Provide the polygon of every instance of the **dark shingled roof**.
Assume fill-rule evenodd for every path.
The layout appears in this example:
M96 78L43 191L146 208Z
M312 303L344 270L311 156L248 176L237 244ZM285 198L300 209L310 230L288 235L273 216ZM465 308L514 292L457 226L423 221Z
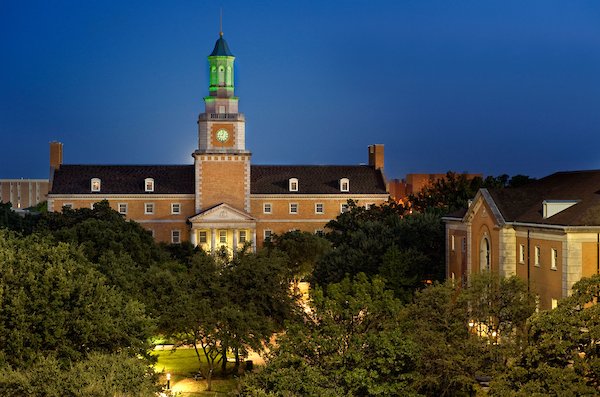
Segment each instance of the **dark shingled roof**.
M216 40L215 46L212 52L209 56L233 56L233 55L229 49L227 42L225 40L221 35L217 41Z
M530 183L522 187L490 190L490 194L503 216L507 222L517 222L547 224L570 226L600 226L600 170L586 171L559 172ZM544 220L542 204L543 200L579 200L578 203Z
M251 165L251 194L386 194L386 188L382 173L371 166L315 165ZM289 178L298 178L298 192L289 192ZM349 178L349 192L341 192L339 182L341 178Z
M101 191L93 194L148 194L145 190L144 182L145 178L154 178L155 187L154 194L195 194L194 165L62 165L54 174L51 194L91 194L91 178L97 178L101 179Z

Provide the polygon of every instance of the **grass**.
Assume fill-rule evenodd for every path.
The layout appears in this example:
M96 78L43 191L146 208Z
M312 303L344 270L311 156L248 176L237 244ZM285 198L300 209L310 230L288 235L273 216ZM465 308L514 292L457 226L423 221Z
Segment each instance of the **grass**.
M201 364L198 360L194 348L179 348L175 350L156 350L151 353L159 359L155 365L155 371L163 374L160 381L166 385L166 374L171 373L171 389L176 393L180 393L181 397L188 397L223 396L237 387L237 379L220 379L220 364L218 367L212 381L212 392L205 391L207 382L203 379L197 381L193 379L193 374L198 373L200 364L204 369L207 365L205 359L201 351Z

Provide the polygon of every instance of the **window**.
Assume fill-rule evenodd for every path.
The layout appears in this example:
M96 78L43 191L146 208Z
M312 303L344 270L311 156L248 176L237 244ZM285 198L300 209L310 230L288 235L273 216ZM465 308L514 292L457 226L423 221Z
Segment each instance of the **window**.
M179 203L172 203L171 206L171 214L180 214L181 212L181 204Z
M349 192L349 179L347 178L343 178L341 179L340 180L340 191L345 192Z
M121 214L127 214L128 210L128 204L126 203L119 203L118 206L118 212Z
M540 266L540 262L541 256L540 248L541 247L537 246L535 248L535 253L534 257L535 262L534 264L539 267Z
M557 270L558 256L558 250L554 249L551 249L551 269L553 270Z
M244 230L240 230L239 233L239 243L246 243L247 239L247 232Z
M324 236L324 230L322 229L316 229L315 231L315 235L322 237Z
M324 212L324 208L323 203L316 203L315 206L315 213L318 214L323 214Z
M222 244L227 244L227 231L225 230L220 230L219 233L219 243Z
M146 178L145 181L145 192L154 192L154 179L152 178Z
M523 264L524 262L525 264L525 247L522 243L519 247L519 262Z
M148 231L154 239L155 235L154 229L148 229Z
M480 249L480 269L483 271L491 271L491 248L490 243L487 237L485 237L481 240Z
M64 211L65 209L69 210L73 209L73 204L71 203L64 203L62 207Z
M294 191L294 192L298 191L298 179L296 178L290 178L289 181L289 191Z
M349 211L349 207L348 204L341 204L340 211L341 213L345 213Z
M145 203L145 214L154 214L154 203Z
M174 244L178 244L181 242L180 237L180 230L172 230L171 233L171 242Z
M290 203L289 206L289 213L292 214L297 214L298 212L298 204L296 203Z
M267 214L271 214L272 212L272 207L271 203L264 203L263 206L263 213Z
M552 298L551 301L551 308L554 309L558 306L558 299Z
M206 244L207 242L207 232L205 231L200 231L198 236L199 238L199 243L202 244Z
M270 241L271 239L272 234L272 230L270 230L266 229L265 231L264 229L264 241Z
M91 191L94 192L100 192L101 190L101 180L98 178L92 178L91 181Z
M451 235L451 244L450 242L451 247L451 251L455 251L455 236L453 235Z

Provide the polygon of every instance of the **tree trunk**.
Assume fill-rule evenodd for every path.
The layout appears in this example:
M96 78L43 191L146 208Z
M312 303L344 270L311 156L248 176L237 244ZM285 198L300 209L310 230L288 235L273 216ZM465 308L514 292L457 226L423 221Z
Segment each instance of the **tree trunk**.
M234 374L237 374L239 370L240 364L239 348L237 347L234 349L235 359Z
M227 367L226 369L227 361L227 346L224 345L222 348L222 356L221 371L223 375L226 375Z

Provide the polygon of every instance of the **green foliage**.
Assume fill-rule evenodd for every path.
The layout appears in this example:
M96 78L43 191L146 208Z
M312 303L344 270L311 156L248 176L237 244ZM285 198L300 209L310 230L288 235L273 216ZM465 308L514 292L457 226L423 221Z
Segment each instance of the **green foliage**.
M0 231L0 363L7 363L17 368L29 366L40 355L53 354L63 364L84 358L90 352L107 352L128 351L132 354L145 354L148 347L146 342L152 331L152 321L145 315L143 306L137 302L126 298L122 293L107 285L105 280L92 266L80 252L69 245L62 243L55 245L51 240L34 235L23 238L8 232Z
M347 275L353 276L361 272L370 277L378 274L386 277L388 287L405 299L409 299L415 289L423 285L424 280L442 280L444 275L444 229L440 216L432 213L406 215L403 207L394 203L371 207L369 211L350 202L350 211L342 214L335 220L330 221L327 226L332 231L325 236L331 241L334 249L323 257L318 263L313 274L312 283L322 285L339 282Z
M540 312L530 319L527 344L517 358L515 365L493 385L493 395L501 396L509 395L560 395L592 396L600 394L600 347L598 343L600 339L600 306L597 301L600 296L600 274L581 280L574 285L572 295L560 301L556 309Z
M20 397L25 396L38 397L85 397L108 396L135 397L145 397L156 394L159 390L156 376L146 361L120 353L108 354L92 353L88 357L65 368L61 368L61 363L52 357L39 357L28 369L14 369L6 368L0 372L0 395L8 397Z
M268 396L323 396L358 395L405 396L418 395L412 388L416 357L416 346L399 329L397 321L401 310L401 304L390 291L386 291L384 281L378 278L370 282L364 274L359 274L355 280L345 279L340 283L329 285L326 296L319 288L312 291L311 309L303 323L291 325L278 342L278 347L273 352L266 367L256 375L247 379L243 386L241 395Z

